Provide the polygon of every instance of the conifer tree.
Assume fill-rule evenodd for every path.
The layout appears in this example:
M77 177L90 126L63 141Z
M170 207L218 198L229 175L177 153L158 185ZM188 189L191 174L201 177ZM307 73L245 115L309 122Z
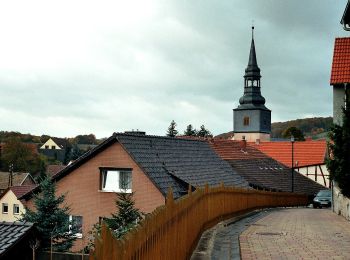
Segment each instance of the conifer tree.
M329 143L331 156L329 160L327 160L327 167L330 173L330 178L338 183L343 195L350 197L350 107L349 109L350 102L347 102L346 106L347 110L343 108L343 122L342 126L338 125L334 125L330 133L330 138L331 142Z
M187 136L196 136L197 131L195 130L191 124L189 124L184 132L184 135Z
M178 133L179 132L175 129L177 125L173 119L169 126L167 132L166 136L167 135L169 137L175 137Z
M204 125L201 125L200 129L197 133L197 136L202 137L207 137L212 136L212 135L210 131L206 129Z
M124 236L128 232L135 227L142 218L144 214L134 207L133 193L128 193L122 192L124 193L118 193L116 203L117 209L117 213L112 215L112 217L104 220L111 230L112 229L115 235L118 239Z
M41 241L41 248L45 250L49 250L51 245L51 238L52 240L53 251L68 251L72 246L76 238L73 232L69 232L70 221L69 220L69 207L62 205L66 196L62 195L56 197L55 192L55 185L48 177L40 183L41 193L35 196L34 201L36 211L33 211L28 208L23 216L23 220L36 223L36 227L42 240Z

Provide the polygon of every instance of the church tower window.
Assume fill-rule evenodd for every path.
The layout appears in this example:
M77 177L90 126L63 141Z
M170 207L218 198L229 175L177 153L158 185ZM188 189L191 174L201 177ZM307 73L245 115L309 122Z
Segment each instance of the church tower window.
M244 117L243 124L245 126L249 126L250 121L249 117Z

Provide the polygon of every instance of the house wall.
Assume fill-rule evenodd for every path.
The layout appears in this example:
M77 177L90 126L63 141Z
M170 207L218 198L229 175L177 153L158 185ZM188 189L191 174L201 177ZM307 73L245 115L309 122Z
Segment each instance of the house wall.
M327 168L325 164L323 164L325 165L304 167L296 169L298 172L316 182L328 188L330 187L329 173ZM324 178L325 176L325 182L324 179L322 176L322 173L323 171ZM322 172L321 172L320 168L321 166L322 171ZM315 175L316 173L316 177L315 179Z
M333 121L335 124L342 125L342 109L345 105L345 99L350 100L350 85L346 84L341 84L337 85L333 85Z
M270 134L260 133L234 133L233 140L238 140L236 141L242 140L243 136L244 136L246 141L249 142L255 142L258 138L261 141L270 141Z
M132 168L132 189L134 193L135 207L146 213L150 213L157 207L165 203L165 198L138 166L119 143L115 143L103 151L57 182L57 194L66 194L65 203L70 207L72 215L83 216L83 238L76 241L72 251L78 251L89 241L88 234L94 224L99 222L99 217L107 217L116 212L116 206L115 202L117 197L115 192L104 192L100 191L100 167ZM27 204L29 207L33 207L33 203L31 199Z
M25 210L23 204L18 200L14 193L10 190L8 190L6 194L0 199L0 221L12 222L15 221L19 220L20 217L23 212L24 214ZM7 214L3 214L2 211L2 203L7 203L8 205L8 212ZM14 204L18 204L19 206L19 214L14 214L13 211L13 206Z
M40 148L41 149L47 149L44 147L49 146L49 149L52 149L52 146L55 146L55 150L56 149L60 150L61 149L58 144L56 144L51 138L45 142Z
M334 212L339 215L343 216L345 219L350 220L350 199L342 194L339 188L336 183L333 183L332 195L333 197L333 206L332 204L333 212Z

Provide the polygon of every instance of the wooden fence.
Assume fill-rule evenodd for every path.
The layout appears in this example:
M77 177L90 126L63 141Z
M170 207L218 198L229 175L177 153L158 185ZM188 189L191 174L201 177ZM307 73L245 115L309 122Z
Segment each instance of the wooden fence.
M146 259L189 259L203 231L222 220L227 219L235 215L255 209L267 207L290 206L298 206L307 205L307 196L298 194L248 190L226 187L223 186L211 188L207 186L199 189L175 201L174 202L171 190L167 196L166 205L159 207L144 219L138 227L125 236L123 240L117 240L105 225L102 226L101 237L95 239L95 251L90 253L90 260L131 259L129 260Z

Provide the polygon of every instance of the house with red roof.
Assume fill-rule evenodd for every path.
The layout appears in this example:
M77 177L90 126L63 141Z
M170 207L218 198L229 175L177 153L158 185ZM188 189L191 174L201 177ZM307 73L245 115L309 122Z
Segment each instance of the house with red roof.
M341 38L336 38L335 41L334 48L332 65L330 83L333 87L333 119L334 123L338 124L342 124L342 109L345 105L345 100L349 101L350 97L350 37L343 37Z
M300 173L326 187L330 187L329 174L324 160L328 157L327 141L323 139L324 140L308 140L300 142L294 142L293 145L290 141L272 142L263 142L249 143L247 144L259 150L263 153L271 157L287 167L293 168ZM292 145L293 147L293 157L292 154Z
M0 195L0 203L1 207L0 218L0 223L1 221L12 222L17 221L21 218L21 214L26 212L23 204L19 198L28 193L36 187L36 185L22 185L20 186L13 186L6 189L5 192Z
M295 192L305 194L312 196L320 190L325 189L322 185L313 181L296 171L292 171L291 167L272 158L252 145L249 145L245 140L239 141L218 139L213 139L208 141L214 151L223 159L229 163L233 169L235 171L247 181L252 188L266 190L284 192Z

